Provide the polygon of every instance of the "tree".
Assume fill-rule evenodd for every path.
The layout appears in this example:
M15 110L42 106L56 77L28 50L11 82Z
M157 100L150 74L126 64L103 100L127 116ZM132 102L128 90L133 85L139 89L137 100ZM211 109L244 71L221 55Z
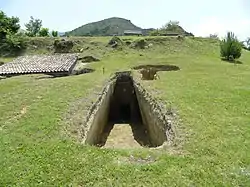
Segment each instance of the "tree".
M58 37L58 31L54 31L54 29L51 34L52 34L53 37Z
M232 61L241 57L242 45L241 43L234 34L235 33L229 32L228 31L226 38L225 38L221 41L220 48L221 57L227 60Z
M0 11L0 55L13 55L19 52L25 47L24 43L24 39L21 34L18 34L18 32L20 28L19 22L19 18L15 17L8 17L4 12Z
M162 29L164 30L176 32L180 31L179 21L171 21L171 20L166 24L164 25Z
M25 25L27 32L28 30L27 35L31 37L37 36L42 26L42 20L38 19L34 19L31 15L29 23L25 24Z
M165 36L175 34L190 36L195 36L191 33L189 33L184 30L179 24L179 21L169 21L169 22L165 24L165 25L158 29L154 30L149 33L149 35L154 36Z
M9 34L16 34L20 28L19 22L19 18L15 17L7 17L7 15L2 11L0 11L0 39L5 39L8 33Z
M40 37L45 37L49 36L49 29L47 28L41 28L38 34Z

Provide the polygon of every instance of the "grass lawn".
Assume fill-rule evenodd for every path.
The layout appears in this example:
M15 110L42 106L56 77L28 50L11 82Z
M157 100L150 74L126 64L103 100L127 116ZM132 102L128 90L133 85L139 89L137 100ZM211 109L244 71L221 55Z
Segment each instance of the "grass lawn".
M250 52L244 51L241 60L242 64L235 65L220 60L218 43L213 40L197 38L187 38L183 41L179 41L175 38L148 38L154 47L144 50L137 50L127 49L120 51L104 53L102 60L88 66L96 69L95 73L51 79L39 79L40 75L27 75L0 80L0 186L159 186L250 186ZM73 129L74 117L86 114L85 108L94 100L111 73L120 70L126 70L138 64L159 64L157 63L178 65L182 70L175 72L161 72L159 80L141 82L145 87L177 111L181 122L175 129L177 133L177 146L168 150L128 149L101 149L80 144L73 135L66 130L66 126ZM95 42L106 43L109 38L93 38ZM73 121L66 121L71 114ZM102 67L105 67L105 75L102 74Z
M5 58L1 57L0 58L0 64L1 62L6 63L11 61L15 58L9 57Z

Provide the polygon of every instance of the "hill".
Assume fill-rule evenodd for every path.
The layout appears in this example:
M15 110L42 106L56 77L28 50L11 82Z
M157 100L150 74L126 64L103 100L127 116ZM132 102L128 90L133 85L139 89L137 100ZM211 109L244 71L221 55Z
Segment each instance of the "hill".
M143 34L145 34L154 29L143 29L135 25L129 20L121 18L115 17L106 19L100 21L87 24L77 28L69 32L67 32L67 35L76 36L108 36L116 34L117 35L123 35L124 30L138 30L143 32Z
M178 25L172 25L172 23L168 24L163 28L159 29L150 28L146 29L141 28L135 25L129 20L123 18L114 17L106 19L97 22L89 23L85 25L79 27L69 32L64 33L70 36L104 36L119 35L123 35L124 31L127 30L132 30L141 31L143 35L148 35L150 31L152 34L156 36L172 35L185 34L183 35L193 36L193 34L186 31L180 26Z

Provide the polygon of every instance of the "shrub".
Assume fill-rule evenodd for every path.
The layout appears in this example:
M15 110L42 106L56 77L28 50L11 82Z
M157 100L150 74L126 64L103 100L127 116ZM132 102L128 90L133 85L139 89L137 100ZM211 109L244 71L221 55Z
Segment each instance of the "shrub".
M41 37L45 37L49 36L49 29L47 28L41 28L41 30L39 32L39 36Z
M51 33L53 37L58 37L58 31L52 31L52 33Z
M5 39L4 39L0 45L0 49L1 53L0 55L11 56L16 55L22 52L22 50L24 50L26 46L25 43L25 38L20 34L7 34Z
M220 48L221 57L225 59L225 60L232 61L241 57L242 45L234 34L235 33L229 32L228 31L226 38L221 41Z

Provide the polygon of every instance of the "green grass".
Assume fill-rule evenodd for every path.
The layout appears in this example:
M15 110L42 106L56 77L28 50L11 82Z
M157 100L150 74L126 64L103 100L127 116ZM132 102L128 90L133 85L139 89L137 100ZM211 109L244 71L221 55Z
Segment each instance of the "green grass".
M153 43L153 47L144 51L138 51L130 49L114 52L109 52L103 56L102 61L89 65L97 70L93 73L84 75L50 79L37 79L38 75L29 75L0 80L0 186L250 186L250 157L248 153L250 149L250 52L244 52L240 60L244 63L238 66L219 60L219 49L216 41L198 38L186 38L184 42L178 41L174 38L158 38L148 37L148 41ZM74 128L74 119L78 124L87 112L83 110L85 106L89 106L91 100L96 99L96 92L100 91L102 86L112 72L119 70L125 70L139 64L159 64L157 63L178 65L182 70L175 72L160 72L160 80L143 82L143 85L153 93L157 91L156 97L160 98L177 110L181 123L176 128L180 144L173 148L176 152L168 150L112 150L95 148L79 144L74 136L66 133L65 128ZM137 159L151 157L155 162L148 164L131 161L131 154ZM106 43L109 38L91 38L91 41ZM66 116L71 116L73 121L68 122ZM102 76L102 67L105 67L106 73Z
M15 58L13 57L7 57L9 58L4 57L0 57L0 62L6 63L11 61Z

